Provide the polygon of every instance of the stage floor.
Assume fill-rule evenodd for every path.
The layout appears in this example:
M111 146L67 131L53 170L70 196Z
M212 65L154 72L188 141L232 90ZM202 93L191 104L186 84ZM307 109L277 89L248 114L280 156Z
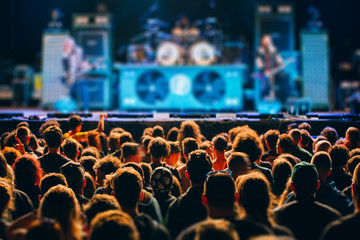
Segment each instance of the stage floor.
M333 127L337 130L340 137L344 137L347 128L351 126L359 127L359 121L356 119L348 119L340 116L346 115L346 112L318 113L312 113L312 119L305 116L296 116L298 117L283 115L260 115L254 112L242 112L235 115L217 115L214 113L184 113L156 114L145 112L122 112L110 111L106 113L110 116L105 122L105 133L108 134L112 128L120 127L132 133L135 140L139 140L145 128L161 124L166 132L173 127L180 127L182 121L190 119L195 121L200 127L203 135L209 140L218 133L225 132L236 126L247 125L256 130L260 135L270 129L276 129L286 133L287 127L290 123L297 123L308 122L312 127L311 135L317 136L325 126L329 126ZM41 109L31 108L2 108L0 111L0 134L9 131L14 130L19 122L24 121L28 122L33 133L37 134L40 127L47 119L56 119L59 123L64 132L68 131L67 115L54 115L54 111L46 111ZM90 130L96 128L99 117L102 112L98 111L90 112L90 116L83 117L83 130ZM8 114L17 115L23 115L19 116L9 117Z

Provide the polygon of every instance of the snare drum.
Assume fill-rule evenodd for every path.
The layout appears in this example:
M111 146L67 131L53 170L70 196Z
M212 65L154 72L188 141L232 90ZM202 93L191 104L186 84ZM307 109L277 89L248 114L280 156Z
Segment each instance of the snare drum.
M168 41L164 42L162 42L157 49L157 54L156 59L157 61L160 65L169 66L180 64L182 64L183 60L183 49L178 45L172 42Z
M207 42L204 41L193 44L191 47L189 53L191 63L204 66L213 64L216 60L216 52L215 47Z

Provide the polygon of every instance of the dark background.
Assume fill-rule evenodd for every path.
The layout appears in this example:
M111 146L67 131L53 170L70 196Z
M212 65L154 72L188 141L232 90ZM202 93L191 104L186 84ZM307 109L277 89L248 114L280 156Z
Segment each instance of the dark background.
M71 29L72 14L79 12L95 12L98 0L1 0L0 5L0 59L12 59L16 64L25 63L34 65L39 58L41 50L41 41L42 33L50 19L50 10L57 6L64 12L64 27ZM288 2L295 4L296 48L299 49L298 34L300 29L306 26L308 18L307 9L309 5L314 5L320 9L325 28L329 29L332 62L337 62L341 60L350 60L352 51L360 46L360 1L356 0L293 0ZM211 9L209 0L159 0L159 10L150 17L160 18L173 24L180 13L186 13L191 20L212 16L216 16L222 21L224 32L234 39L241 35L245 36L252 49L254 34L254 8L256 1L252 0L215 0L217 8ZM139 19L154 2L154 0L103 0L114 15L114 54L121 45L128 43L130 38L141 32ZM267 0L262 2L280 2Z

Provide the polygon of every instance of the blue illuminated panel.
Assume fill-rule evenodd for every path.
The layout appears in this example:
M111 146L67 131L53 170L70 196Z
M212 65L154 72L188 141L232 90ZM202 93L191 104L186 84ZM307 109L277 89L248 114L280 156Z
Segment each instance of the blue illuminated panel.
M119 67L120 71L120 87L119 102L121 110L178 110L182 111L187 110L200 110L207 111L211 110L220 111L237 111L243 109L243 101L242 84L245 72L247 69L244 65L228 66L210 66L206 67L198 66L175 66L171 67L147 66L133 66L125 65Z
M304 31L301 33L302 49L302 58L303 80L303 96L312 99L312 104L314 108L330 108L330 101L329 88L330 88L329 79L330 79L329 72L328 39L328 36L326 32L312 32Z

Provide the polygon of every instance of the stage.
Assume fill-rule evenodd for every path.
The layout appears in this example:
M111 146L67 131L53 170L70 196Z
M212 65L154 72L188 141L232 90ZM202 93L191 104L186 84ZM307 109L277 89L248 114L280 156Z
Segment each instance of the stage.
M210 139L217 134L223 132L227 132L232 128L237 126L248 125L260 134L264 133L270 129L278 129L281 133L286 132L288 124L307 122L312 126L311 136L315 136L319 135L322 129L327 126L335 128L338 132L339 137L344 137L347 128L351 126L359 127L359 121L351 115L343 112L331 113L312 113L307 116L301 116L295 117L284 114L266 115L255 113L241 113L219 114L206 112L200 113L159 113L141 112L134 113L107 112L109 117L105 122L105 133L109 134L110 130L116 127L120 127L132 133L135 140L139 140L145 128L157 125L161 125L166 132L173 127L180 127L182 121L189 120L193 120L200 126L202 134L208 139ZM46 120L55 119L59 122L64 132L68 131L67 114L56 113L37 109L9 109L0 110L0 134L9 131L14 130L19 122L24 121L28 122L31 130L36 135L40 127ZM93 112L83 115L83 131L94 129L97 127L99 116L101 112Z

